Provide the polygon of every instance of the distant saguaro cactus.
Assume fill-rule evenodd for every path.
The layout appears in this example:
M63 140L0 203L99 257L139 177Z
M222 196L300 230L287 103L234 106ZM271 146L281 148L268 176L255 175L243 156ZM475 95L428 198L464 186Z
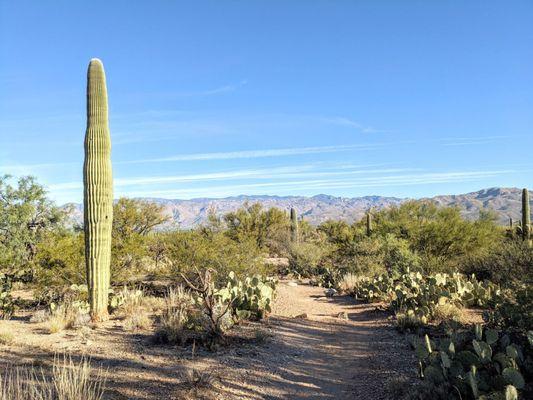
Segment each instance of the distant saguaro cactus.
M108 104L105 74L102 62L98 59L92 59L89 64L87 75L87 125L84 144L85 156L83 171L84 189L84 222L86 267L91 317L93 321L105 320L108 315L108 293L110 281L111 231L112 227L113 197L111 156L111 143L108 122Z
M293 207L290 210L290 214L291 226L290 224L291 232L291 238L292 242L297 243L299 240L299 233L297 215L296 211Z
M530 241L531 231L530 213L529 198L529 194L528 189L524 188L522 192L522 237L524 241Z
M367 237L370 237L372 233L372 217L371 210L368 210L366 214L366 233Z

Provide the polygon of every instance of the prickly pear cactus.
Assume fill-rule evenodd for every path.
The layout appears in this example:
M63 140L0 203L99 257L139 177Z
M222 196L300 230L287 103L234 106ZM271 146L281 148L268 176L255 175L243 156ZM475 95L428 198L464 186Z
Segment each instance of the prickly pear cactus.
M110 134L108 124L108 108L106 82L104 69L101 61L97 59L92 59L89 64L87 76L87 125L84 145L85 157L83 172L84 186L84 214L85 254L91 318L95 321L106 320L108 313L108 292L110 280L110 260L113 196L111 158L110 159L111 147Z

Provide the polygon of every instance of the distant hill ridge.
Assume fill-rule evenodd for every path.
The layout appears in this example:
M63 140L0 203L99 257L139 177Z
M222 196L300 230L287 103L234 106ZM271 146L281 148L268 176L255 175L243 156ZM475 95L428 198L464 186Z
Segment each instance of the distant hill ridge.
M318 224L329 219L342 220L351 223L362 218L368 208L381 209L399 204L411 199L403 198L376 196L352 197L339 197L322 194L310 197L299 196L242 195L224 198L200 198L187 200L154 198L143 198L144 200L156 202L164 207L165 213L172 217L173 223L185 229L197 226L206 221L208 214L212 210L218 215L233 211L245 204L261 203L264 208L275 207L288 210L291 206L295 208L300 216L312 224ZM493 210L498 216L498 223L507 224L510 216L514 220L521 219L521 189L515 188L499 188L495 187L464 194L452 195L440 195L428 199L441 206L456 206L460 208L464 217L473 220L478 218L480 210ZM79 204L69 204L64 207L73 205L72 220L78 223L82 221L83 206Z

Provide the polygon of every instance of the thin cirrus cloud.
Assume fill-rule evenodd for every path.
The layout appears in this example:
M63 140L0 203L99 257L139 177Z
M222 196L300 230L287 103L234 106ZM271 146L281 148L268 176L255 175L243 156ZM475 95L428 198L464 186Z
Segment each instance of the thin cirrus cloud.
M236 91L240 88L245 86L249 83L247 79L243 79L236 83L228 84L210 89L202 90L185 91L167 92L161 92L153 93L147 92L142 94L144 97L149 96L160 98L185 97L203 97L217 95Z
M152 158L118 162L118 164L130 164L153 163L184 161L215 160L246 159L276 157L311 154L330 153L361 149L368 149L390 145L387 143L379 144L344 145L332 146L305 147L295 148L285 148L258 150L250 150L226 152L197 153L189 154L182 154L166 157Z
M355 165L340 165L332 167L324 166L320 163L316 164L310 164L291 166L237 170L222 172L183 175L165 176L146 176L127 178L118 178L114 180L114 187L123 187L141 185L158 185L178 183L213 181L257 179L262 180L298 178L308 177L348 175L368 173L374 173L397 172L407 171L410 169L369 169L367 168L379 166L383 164ZM56 191L61 190L79 189L83 187L82 182L76 181L49 185L49 189ZM317 168L323 168L319 171Z
M317 193L327 190L355 188L426 185L431 184L472 182L509 174L516 173L516 170L507 169L503 170L435 172L418 172L407 169L365 169L341 170L324 171L320 172L314 171L314 165L303 165L295 168L298 172L288 172L289 170L295 171L294 167L282 167L275 169L263 169L236 171L220 173L189 175L169 177L142 177L122 179L117 179L115 183L117 196L144 197L190 198L197 197L222 197L244 194L264 194L270 192L274 188L279 195L313 191ZM180 182L185 184L206 181L227 181L229 183L214 185L208 184L201 187L187 187L179 189L148 188L144 190L144 186L172 184ZM50 185L52 192L60 197L81 189L79 181L65 184ZM142 186L143 190L128 190L132 186ZM246 183L233 183L228 181L234 181L251 180ZM257 180L270 180L263 183Z
M462 171L434 173L426 173L395 175L388 175L351 179L314 179L294 180L282 182L273 182L223 185L206 187L163 190L135 191L117 191L120 196L143 197L189 198L200 197L221 197L237 195L244 193L253 194L261 194L270 188L275 187L278 194L288 194L306 191L319 191L336 189L399 186L410 185L408 186L460 182L469 182L517 172L513 170L494 170L492 171Z

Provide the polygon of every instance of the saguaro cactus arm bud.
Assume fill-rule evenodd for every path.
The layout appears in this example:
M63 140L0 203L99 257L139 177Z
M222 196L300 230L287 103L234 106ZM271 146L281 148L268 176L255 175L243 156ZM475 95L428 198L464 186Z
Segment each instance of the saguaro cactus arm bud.
M84 189L84 223L86 268L91 318L96 321L107 319L108 313L108 294L110 279L111 234L112 222L113 199L110 134L108 124L108 107L106 81L104 69L101 61L97 59L92 59L89 64L87 75L87 125L84 144L85 156L83 171Z

